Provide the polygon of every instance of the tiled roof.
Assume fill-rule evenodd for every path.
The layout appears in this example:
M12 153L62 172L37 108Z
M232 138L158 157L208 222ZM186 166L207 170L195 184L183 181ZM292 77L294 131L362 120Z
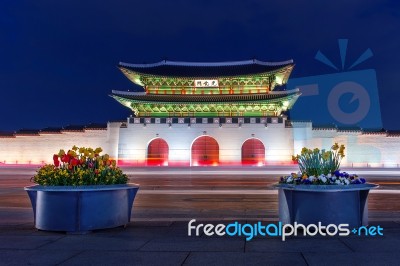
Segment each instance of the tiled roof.
M15 132L8 132L0 131L0 138L14 138L15 136Z
M39 130L33 129L21 129L19 130L14 134L19 135L39 135Z
M152 102L217 102L236 102L259 101L266 100L277 99L292 95L295 96L300 95L299 90L292 90L288 91L276 93L262 94L208 94L202 95L184 94L186 95L178 94L166 94L168 95L160 94L138 94L126 92L118 91L113 91L112 96L139 101Z
M293 66L293 61L291 60L280 62L265 62L253 59L255 60L251 60L232 62L202 63L163 61L151 64L131 64L120 62L118 66L138 73L159 76L184 77L221 77L234 76L258 74L278 70L287 66Z
M124 120L120 119L114 119L116 120L112 119L114 120L109 120L110 123L122 123L127 121L127 119L122 119Z
M383 129L363 129L362 132L364 135L375 135L379 134L383 135L387 135L387 131L386 130L382 128Z
M390 137L396 137L400 136L400 131L398 130L388 130L387 132L387 136Z
M83 132L86 130L106 130L107 128L107 123L92 123L85 126L86 125L69 125L65 127L49 127L38 130L34 129L21 129L15 132L12 132L0 131L0 138L11 138L17 136L38 136L42 134L62 134L63 131L76 131ZM127 120L123 120L124 123Z
M316 124L318 125L313 125L312 128L314 130L336 130L337 128L335 124Z
M355 126L350 126L346 127L338 127L337 131L348 132L362 131L363 130L359 127Z
M48 128L44 128L40 130L40 134L57 134L61 133L62 128L54 127L46 127Z
M78 125L67 125L69 126L63 127L62 131L84 131L85 127L86 126Z
M85 129L94 130L102 130L107 129L107 123L92 123L90 124L86 126L85 125Z

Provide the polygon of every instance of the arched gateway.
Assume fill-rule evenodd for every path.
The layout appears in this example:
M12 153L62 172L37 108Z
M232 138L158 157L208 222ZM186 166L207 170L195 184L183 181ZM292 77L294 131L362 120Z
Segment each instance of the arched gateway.
M147 151L147 165L152 166L167 166L168 164L168 160L169 148L167 143L164 139L160 138L156 138L151 141L148 146Z
M219 146L216 140L209 136L201 136L194 141L192 145L191 152L191 166L206 166L211 165L215 166L219 164Z
M265 160L265 148L263 144L260 140L255 138L250 138L252 139L248 139L243 143L242 148L242 164L245 165L260 165L264 164Z

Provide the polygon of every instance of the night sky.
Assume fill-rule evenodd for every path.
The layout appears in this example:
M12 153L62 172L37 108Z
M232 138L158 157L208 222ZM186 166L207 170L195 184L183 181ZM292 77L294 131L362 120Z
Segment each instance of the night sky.
M116 67L119 61L134 63L151 63L163 60L212 62L217 61L236 61L256 58L265 61L280 61L293 59L296 65L291 77L302 77L339 72L314 59L316 52L320 49L335 65L341 65L337 39L348 39L347 65L353 62L369 47L375 55L353 69L376 69L384 129L400 129L399 108L400 90L399 86L400 38L400 1L345 0L331 1L245 1L241 0L213 1L209 0L183 1L147 0L141 1L95 0L37 0L33 1L2 0L0 4L0 131L12 131L20 129L35 129L88 124L93 122L102 123L112 120L124 120L131 112L108 96L112 89L131 90L135 87Z

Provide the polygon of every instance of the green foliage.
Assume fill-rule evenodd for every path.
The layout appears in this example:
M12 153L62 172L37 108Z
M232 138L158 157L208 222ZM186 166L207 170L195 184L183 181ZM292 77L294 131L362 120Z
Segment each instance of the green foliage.
M344 156L344 152L345 148L344 145L339 146L336 142L329 151L321 150L317 148L313 150L304 147L302 150L300 155L293 156L292 159L298 163L300 170L303 175L312 176L319 176L322 174L327 175L332 173L339 169L341 160Z

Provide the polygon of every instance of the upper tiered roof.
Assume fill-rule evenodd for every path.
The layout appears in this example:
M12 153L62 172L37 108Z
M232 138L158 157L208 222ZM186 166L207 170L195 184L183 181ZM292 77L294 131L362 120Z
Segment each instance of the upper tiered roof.
M293 66L293 60L291 60L280 62L265 62L253 59L255 60L250 60L230 62L216 62L210 63L188 62L178 62L165 60L157 63L149 64L131 64L120 62L119 65L120 68L125 68L138 73L157 76L197 78L208 77L228 77L235 76L252 75L274 71L290 66Z
M283 74L283 79L286 81L294 65L293 60L289 60L280 62L266 62L254 59L253 60L249 60L229 62L214 62L210 63L200 62L183 62L169 61L165 60L157 63L145 64L133 64L120 62L118 66L123 73L132 81L137 84L143 86L143 77L152 78L150 77L191 79L206 78L222 78L250 76L272 73L279 73Z

